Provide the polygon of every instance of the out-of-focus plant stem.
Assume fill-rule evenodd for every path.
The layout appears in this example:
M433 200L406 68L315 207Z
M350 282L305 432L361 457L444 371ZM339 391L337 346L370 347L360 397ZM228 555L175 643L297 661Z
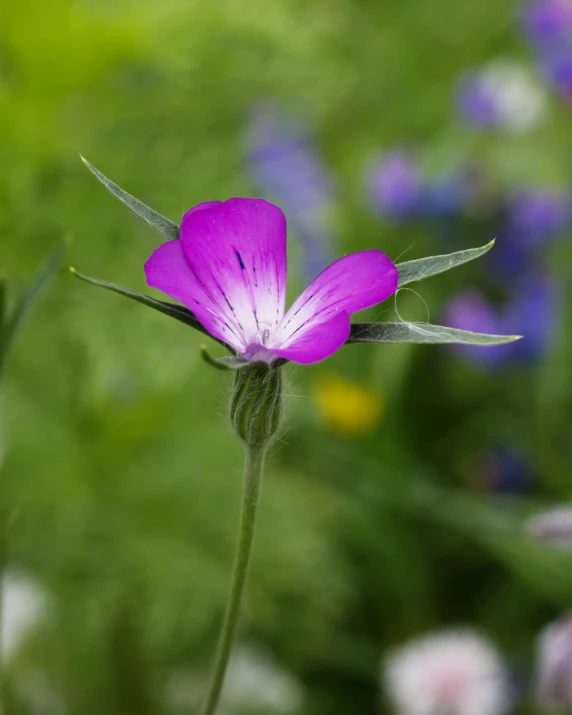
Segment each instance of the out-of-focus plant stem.
M214 715L219 701L232 648L238 628L242 603L251 555L262 477L267 445L255 446L247 445L243 487L243 494L239 536L232 575L230 591L218 645L208 693L202 711L202 715Z

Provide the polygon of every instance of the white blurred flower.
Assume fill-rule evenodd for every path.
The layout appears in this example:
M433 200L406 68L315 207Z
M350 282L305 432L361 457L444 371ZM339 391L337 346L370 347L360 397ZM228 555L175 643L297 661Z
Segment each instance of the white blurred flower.
M563 618L547 627L541 634L538 641L537 652L536 694L539 707L545 712L557 712L572 707L572 614L568 614Z
M501 715L506 712L510 704L508 677L505 667L494 647L484 638L477 633L467 630L459 630L427 635L404 646L389 657L385 669L386 690L399 715Z
M280 668L270 653L259 647L250 645L237 648L230 661L221 701L221 708L225 714L246 713L266 713L286 714L298 711L303 701L303 691L300 682L290 673Z
M553 547L563 549L572 549L572 506L562 505L537 514L528 519L525 526L527 533L532 537Z
M460 88L458 100L462 113L470 120L479 124L498 127L510 132L522 132L532 129L541 122L546 112L547 102L546 92L541 84L525 65L508 59L499 59L492 62L481 70L464 76Z
M303 687L294 675L282 669L269 652L258 646L244 645L237 648L231 658L225 680L218 715L293 715L300 711L303 701ZM171 710L185 712L198 708L209 680L196 673L180 671L171 676L166 686L165 699L167 705Z
M0 581L0 596L2 600L1 619L1 632L0 651L2 661L7 661L15 654L45 612L47 604L47 595L43 588L30 576L21 571L13 571L7 570Z

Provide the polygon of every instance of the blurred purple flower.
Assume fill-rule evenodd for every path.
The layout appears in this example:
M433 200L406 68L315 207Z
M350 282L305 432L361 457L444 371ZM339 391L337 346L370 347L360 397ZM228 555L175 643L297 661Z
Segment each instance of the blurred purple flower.
M566 100L572 100L572 46L557 51L544 53L540 60L542 71L547 80L554 89Z
M495 334L507 332L523 335L524 340L505 346L499 346L498 350L485 352L471 346L455 346L451 349L457 354L476 364L489 368L502 366L509 362L534 362L541 358L550 347L555 333L558 309L558 294L557 285L546 276L525 275L518 280L513 291L504 304L497 308L491 305L481 292L472 290L459 293L449 304L445 313L444 324L451 327Z
M542 358L550 348L555 336L558 317L559 297L558 284L548 276L536 274L523 276L517 284L515 289L503 312L503 326L509 326L517 334L524 335L525 339L506 347L512 348L507 352L513 360L525 362L534 362Z
M542 189L540 190L525 190L515 193L509 201L507 216L507 221L510 232L514 233L515 238L529 246L541 244L562 232L569 226L572 215L572 204L571 197Z
M404 151L396 150L380 156L373 161L366 179L372 204L375 210L392 219L398 220L416 215L422 190L420 172L418 165L412 156Z
M462 117L472 124L478 127L488 129L496 127L499 122L499 116L498 109L495 98L486 83L480 75L476 73L470 73L461 78L456 99L458 109Z
M572 4L567 0L535 0L525 5L521 15L521 19L524 30L531 43L541 48L548 47L552 48L557 44L566 42L572 30Z
M474 332L484 332L492 334L500 334L502 330L500 317L481 292L475 289L471 289L457 294L449 303L446 309L443 324L450 327L468 330ZM477 364L491 366L506 361L506 352L503 345L498 350L485 352L473 346L460 345L452 348L454 352Z
M289 220L302 245L304 272L309 279L315 277L331 262L335 240L330 228L328 218L333 206L335 192L331 178L323 162L316 152L310 133L302 123L283 113L279 107L269 101L254 106L249 113L247 135L247 160L251 175L266 197L278 202L289 216Z
M534 481L533 471L525 456L512 446L495 446L483 455L483 474L487 487L492 491L503 493L514 494L526 492L531 486Z

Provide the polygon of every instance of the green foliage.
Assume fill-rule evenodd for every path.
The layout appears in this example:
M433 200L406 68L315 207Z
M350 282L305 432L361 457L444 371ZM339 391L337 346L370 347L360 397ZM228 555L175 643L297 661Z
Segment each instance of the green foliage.
M532 134L472 133L454 118L452 93L459 71L507 53L530 60L514 30L514 3L431 0L358 1L226 0L220 3L3 0L0 23L0 273L13 283L25 283L65 231L76 236L69 262L109 282L105 287L134 299L127 301L63 277L54 282L13 345L3 373L0 508L19 513L11 530L8 568L30 572L50 596L45 618L7 665L12 714L32 710L22 685L37 677L67 704L67 712L85 715L185 712L166 695L178 673L198 701L205 685L228 587L239 508L243 452L226 419L231 377L205 366L199 348L205 337L183 327L187 313L145 293L143 263L163 239L107 195L76 159L80 150L133 193L175 219L162 225L171 238L184 211L202 201L260 194L245 165L245 124L253 103L269 99L316 127L317 146L339 189L332 215L334 255L377 247L393 258L446 253L488 243L495 235L482 226L460 234L455 226L437 239L423 228L378 221L368 210L362 176L373 152L412 142L424 147L424 168L431 177L464 160L483 159L506 190L517 184L563 186L570 174L569 112L553 100L546 123ZM402 344L347 347L325 363L310 367L284 366L286 428L269 457L242 630L244 640L263 645L305 688L304 712L313 715L373 714L379 711L379 662L390 647L427 630L463 623L484 629L528 679L536 633L571 604L570 558L533 545L521 533L522 520L540 505L570 499L570 280L571 241L547 247L552 270L563 278L559 339L543 363L484 371L458 360L448 348ZM333 371L383 397L384 416L362 436L332 433L313 396L319 378ZM523 449L536 479L520 499L492 495L480 466L490 445L509 443ZM467 286L489 286L488 257L415 286L438 324L446 299ZM300 238L290 229L290 297L304 286ZM405 290L399 294L399 313L414 323L428 319L418 296ZM395 320L392 301L370 311L363 321ZM426 267L422 259L400 264L400 273ZM177 318L170 321L133 302L139 301Z

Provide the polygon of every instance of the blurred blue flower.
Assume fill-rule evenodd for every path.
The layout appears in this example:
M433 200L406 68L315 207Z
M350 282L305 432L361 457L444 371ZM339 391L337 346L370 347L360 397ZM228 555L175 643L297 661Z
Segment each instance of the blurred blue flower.
M561 233L569 226L572 216L572 197L570 196L544 189L536 190L523 190L516 192L510 197L507 214L507 222L511 233L528 246L540 245Z
M303 123L283 113L279 107L270 102L264 102L254 106L249 113L247 133L247 159L250 172L254 180L266 197L278 202L288 216L290 222L301 243L303 251L303 266L305 277L312 279L333 261L335 239L329 225L329 218L333 205L335 193L332 180L325 165L317 153L310 133Z
M572 30L572 4L567 0L535 0L525 5L521 13L521 21L527 37L532 44L541 48L552 48L556 45L566 42L569 38Z
M507 345L499 346L490 350L484 350L471 346L454 346L451 350L474 364L487 368L497 368L507 364L536 362L544 356L552 343L558 318L559 293L557 284L547 276L535 274L521 275L515 285L514 289L501 306L493 306L479 290L463 291L451 300L445 311L444 324L451 327L496 334L508 333L523 335L524 339Z
M572 100L572 46L557 51L547 52L541 56L540 61L542 71L548 82L561 96L568 100Z
M444 315L443 324L450 327L468 330L474 332L484 332L492 334L500 334L502 330L500 317L495 309L478 289L470 289L459 293L448 303ZM496 347L490 350L483 350L475 346L459 345L451 348L453 352L477 364L485 366L493 366L503 362L506 358L505 346Z
M532 268L538 261L538 250L548 242L560 236L572 226L572 195L545 189L526 189L517 191L506 199L501 222L497 235L497 247L493 255L489 256L489 264L495 276L504 282L508 275L517 275Z
M475 72L466 74L461 78L456 98L457 107L462 117L472 124L478 127L488 129L496 127L499 122L499 115L495 97L481 75Z
M394 150L385 154L377 156L372 162L366 178L367 185L371 202L374 209L389 218L396 220L401 220L417 214L422 190L420 170L415 158L409 153L403 150Z
M465 478L469 485L474 489L507 494L521 494L527 492L534 484L536 475L527 456L513 445L504 444L493 444L487 449L473 455L467 462L464 469Z

